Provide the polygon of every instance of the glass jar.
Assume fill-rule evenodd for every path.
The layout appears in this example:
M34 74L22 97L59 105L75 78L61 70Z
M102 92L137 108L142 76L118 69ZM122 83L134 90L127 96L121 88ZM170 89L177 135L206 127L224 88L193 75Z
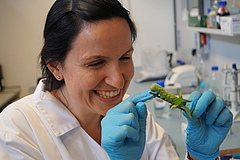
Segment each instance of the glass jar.
M230 13L227 7L226 8L227 4L227 1L219 1L218 4L219 7L217 11L216 22L217 20L217 25L218 29L221 29L220 22L220 18L223 16L229 16L230 14Z

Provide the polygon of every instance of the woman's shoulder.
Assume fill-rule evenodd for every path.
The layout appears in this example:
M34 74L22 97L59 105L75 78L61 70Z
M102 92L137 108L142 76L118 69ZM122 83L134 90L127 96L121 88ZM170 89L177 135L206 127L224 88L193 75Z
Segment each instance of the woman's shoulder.
M32 93L31 95L29 95L17 100L14 102L10 104L5 108L4 109L1 113L1 117L7 114L14 112L16 115L16 112L20 112L25 109L26 110L27 108L32 106L33 104L34 106L33 95Z
M9 125L18 124L20 125L25 123L22 123L22 122L27 120L29 116L33 116L34 114L33 105L34 107L33 95L29 95L29 96L24 97L10 104L1 112L0 117L0 125Z

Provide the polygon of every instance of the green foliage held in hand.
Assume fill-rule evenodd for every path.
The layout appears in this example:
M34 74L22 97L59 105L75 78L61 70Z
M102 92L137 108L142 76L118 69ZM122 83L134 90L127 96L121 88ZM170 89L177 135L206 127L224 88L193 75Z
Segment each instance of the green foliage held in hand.
M151 92L150 93L154 95L156 97L158 97L163 100L173 105L171 107L170 109L177 108L184 111L188 116L188 117L192 118L191 112L188 107L185 106L186 101L187 102L192 102L186 99L183 99L182 94L179 88L178 91L178 96L180 97L178 97L171 93L165 90L164 89L164 88L159 85L155 83L151 85L150 90L154 92L157 92L157 94L155 94Z

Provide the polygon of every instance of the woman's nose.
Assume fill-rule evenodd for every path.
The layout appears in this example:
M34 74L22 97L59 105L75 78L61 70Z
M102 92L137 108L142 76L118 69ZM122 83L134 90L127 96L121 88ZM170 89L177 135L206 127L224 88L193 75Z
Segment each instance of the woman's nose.
M109 66L106 78L105 77L105 81L107 84L119 89L122 88L123 88L124 84L124 76L120 67L118 66Z

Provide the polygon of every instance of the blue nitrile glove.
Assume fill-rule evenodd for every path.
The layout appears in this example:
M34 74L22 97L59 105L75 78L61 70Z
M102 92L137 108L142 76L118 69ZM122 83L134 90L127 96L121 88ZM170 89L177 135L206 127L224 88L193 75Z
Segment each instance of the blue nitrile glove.
M219 153L219 147L225 138L230 129L232 124L233 116L229 109L227 109L222 98L215 96L212 92L208 91L201 93L197 91L191 93L189 98L192 102L187 103L186 105L191 111L192 115L192 119L188 117L185 113L183 113L186 118L187 116L188 124L186 131L186 146L189 153L196 158L203 160L212 160L218 157Z
M102 145L106 151L111 160L139 160L141 157L145 146L146 132L146 123L147 111L146 106L144 102L153 98L153 95L149 94L149 90L141 93L131 96L113 108L108 111L106 115L103 119L101 123L102 129Z

